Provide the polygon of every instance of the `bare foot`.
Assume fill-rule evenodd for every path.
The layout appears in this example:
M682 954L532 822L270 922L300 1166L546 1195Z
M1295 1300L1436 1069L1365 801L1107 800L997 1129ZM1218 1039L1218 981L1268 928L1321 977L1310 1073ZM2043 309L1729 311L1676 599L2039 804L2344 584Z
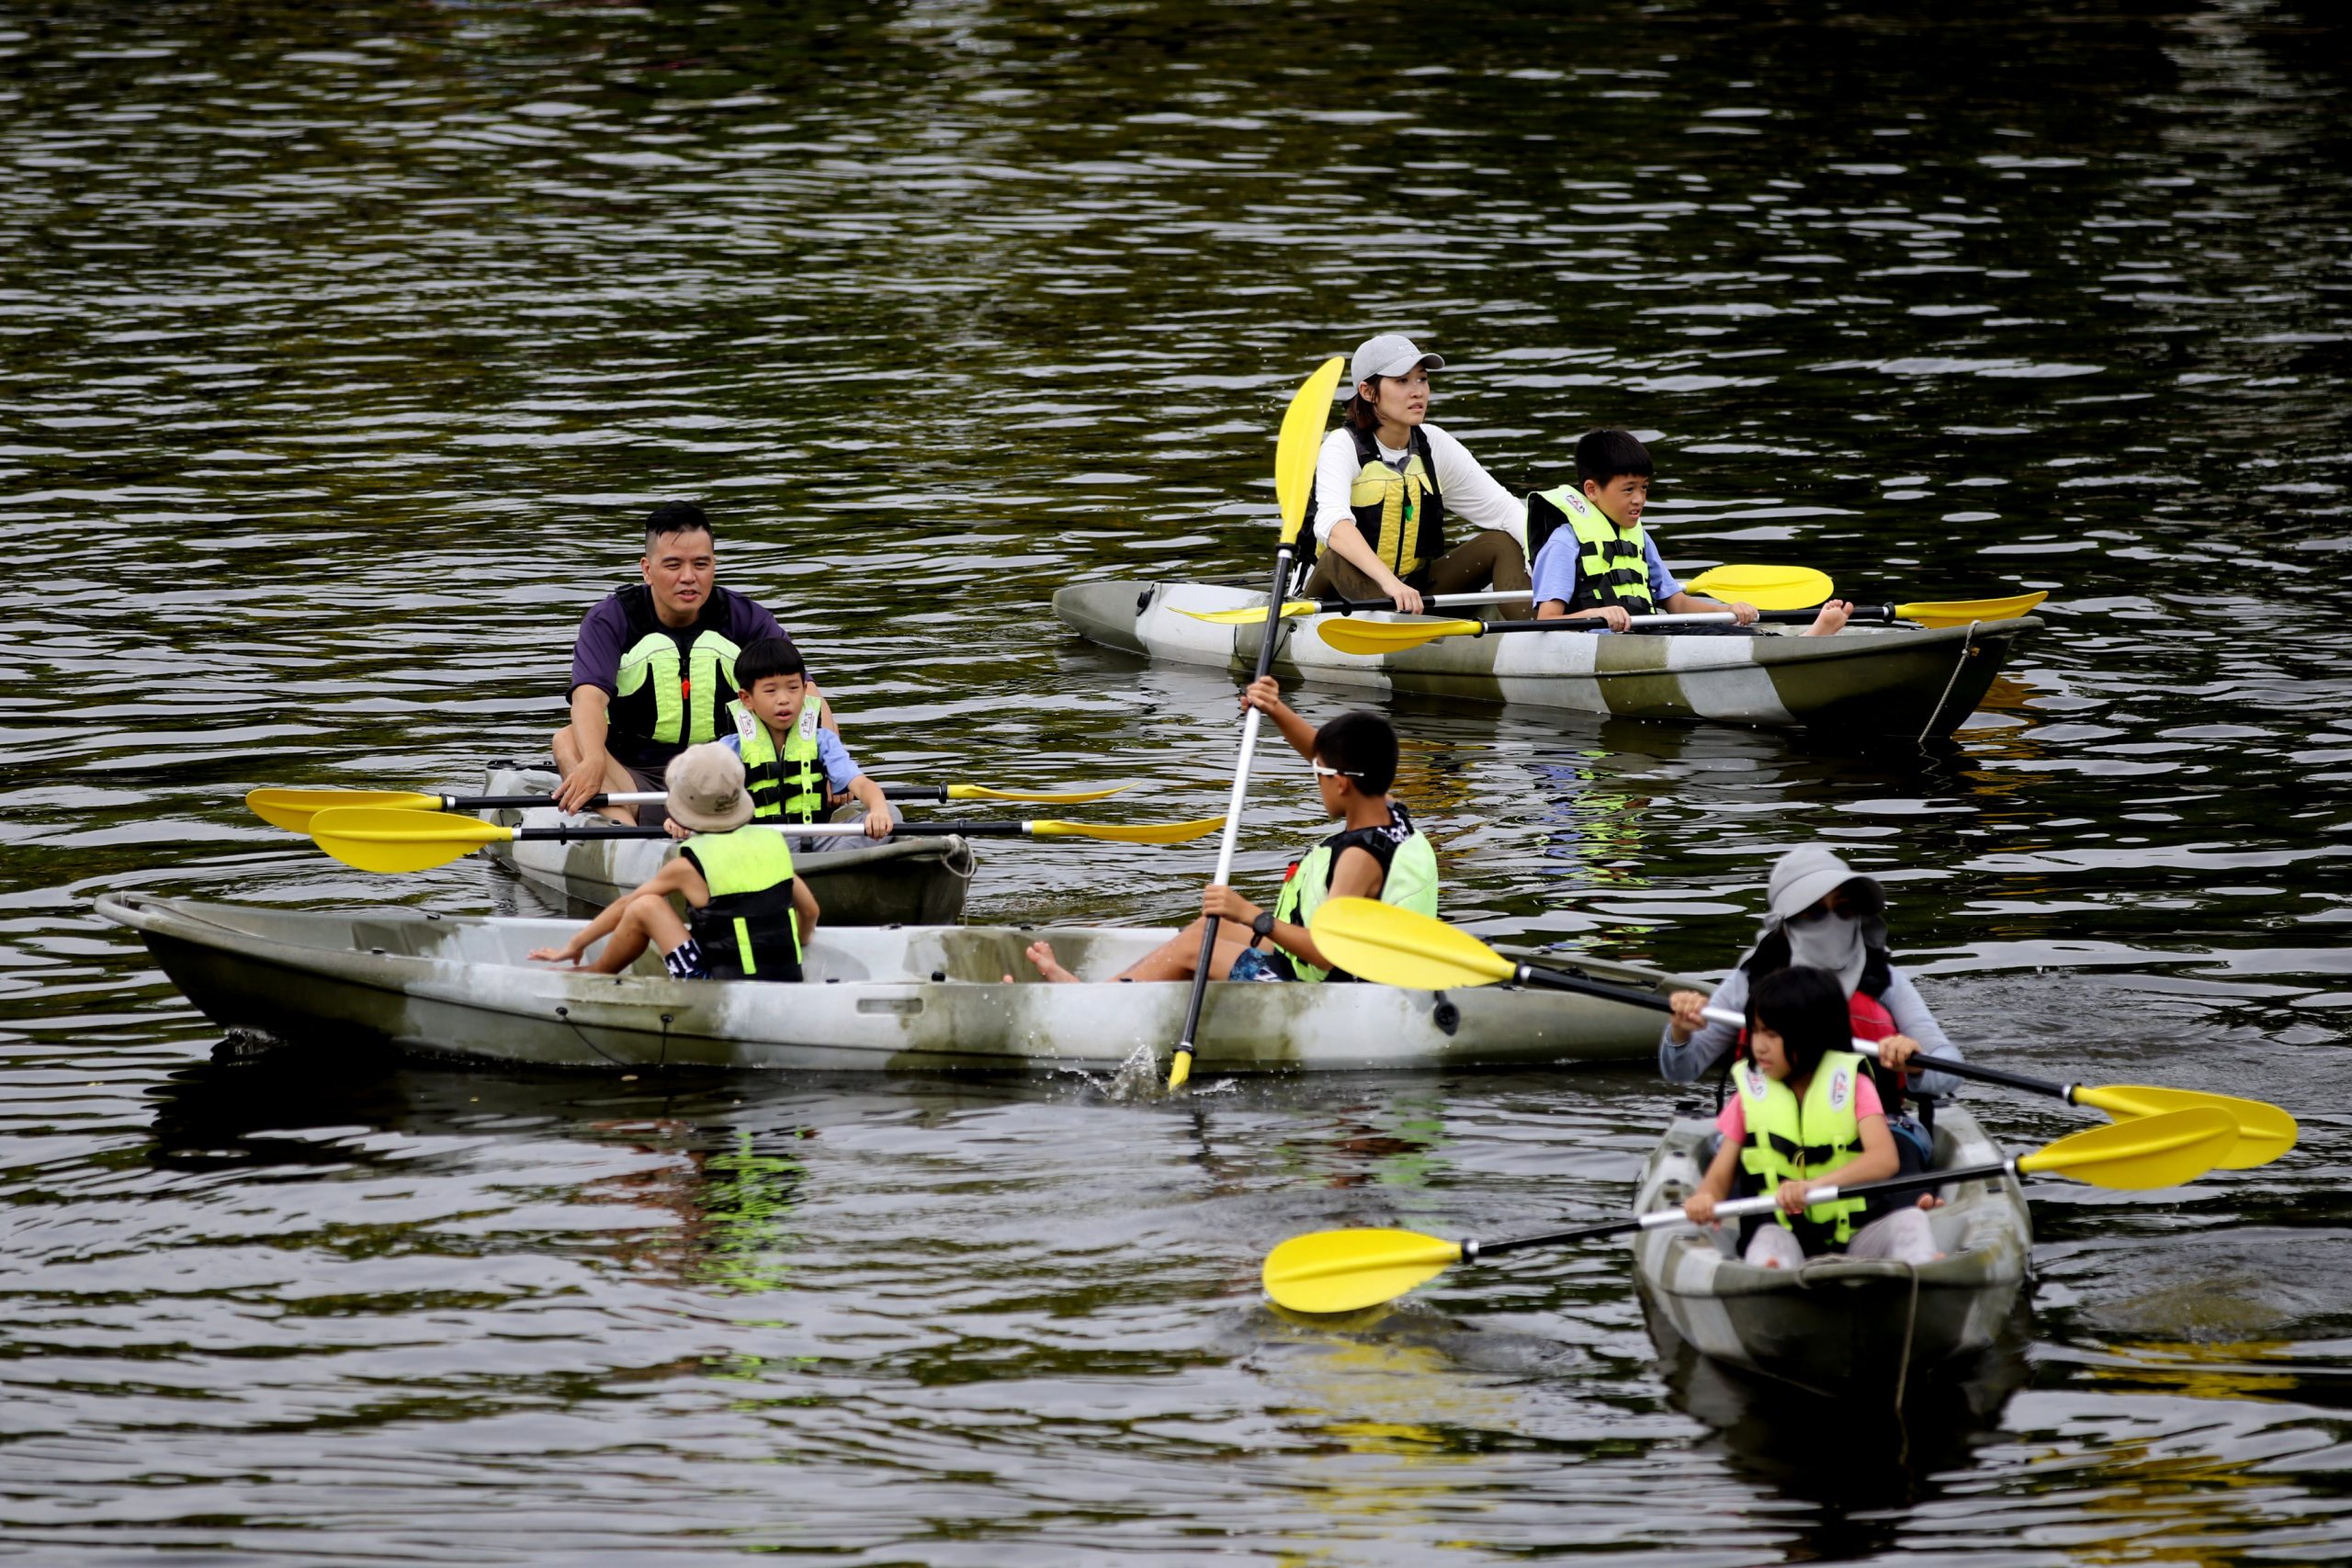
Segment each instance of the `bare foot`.
M1833 599L1824 604L1817 614L1815 621L1801 635L1812 637L1834 636L1847 625L1853 608L1850 602Z
M1058 963L1048 942L1041 939L1030 944L1025 950L1024 955L1047 981L1055 983L1078 983L1078 976Z

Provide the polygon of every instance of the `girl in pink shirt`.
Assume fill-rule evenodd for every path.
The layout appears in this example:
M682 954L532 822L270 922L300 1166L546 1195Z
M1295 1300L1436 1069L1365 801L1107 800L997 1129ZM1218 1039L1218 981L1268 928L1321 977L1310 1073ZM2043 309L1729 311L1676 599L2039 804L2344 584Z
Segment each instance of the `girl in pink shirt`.
M1857 1058L1824 1066L1824 1057L1845 1049L1849 1031L1845 992L1834 974L1805 966L1792 966L1758 979L1747 1001L1747 1042L1752 1061L1733 1069L1782 1085L1804 1105L1817 1070L1849 1073L1857 1138L1832 1141L1859 1144L1860 1151L1844 1163L1814 1177L1783 1179L1772 1190L1781 1213L1794 1219L1806 1214L1810 1191L1823 1186L1848 1188L1896 1176L1901 1165L1876 1087ZM1842 1253L1855 1258L1884 1258L1919 1264L1939 1257L1924 1208L1899 1199L1901 1205L1879 1213L1854 1230ZM1697 1191L1684 1203L1685 1215L1697 1224L1713 1224L1716 1205L1730 1196L1743 1175L1742 1156L1748 1143L1747 1093L1731 1095L1717 1119L1722 1144ZM1806 1247L1792 1227L1770 1220L1755 1223L1741 1252L1745 1261L1762 1268L1797 1268L1804 1261ZM1815 1141L1809 1126L1803 1138Z

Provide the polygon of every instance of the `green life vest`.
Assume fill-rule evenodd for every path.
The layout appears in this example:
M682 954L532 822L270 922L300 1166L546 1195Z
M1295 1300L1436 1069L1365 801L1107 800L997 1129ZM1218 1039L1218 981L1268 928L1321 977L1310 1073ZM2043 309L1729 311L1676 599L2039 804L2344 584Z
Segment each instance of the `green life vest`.
M1345 830L1323 840L1298 863L1281 891L1274 912L1277 921L1306 926L1328 896L1339 857L1349 848L1360 848L1374 855L1385 870L1378 900L1434 918L1438 911L1438 867L1430 842L1415 829L1403 804L1392 801L1390 825ZM1281 954L1299 980L1353 979L1345 971L1326 971L1288 953Z
M705 964L714 977L794 981L800 979L802 951L793 908L795 871L786 835L773 829L747 825L725 833L693 835L680 851L700 872L711 895L706 906L689 911L689 929L702 951Z
M1742 1062L1734 1072L1747 1128L1739 1163L1762 1193L1771 1193L1784 1179L1815 1178L1848 1163L1861 1151L1856 1100L1865 1066L1861 1057L1850 1052L1825 1052L1814 1071L1802 1104L1784 1081L1771 1079L1751 1061ZM1807 1226L1833 1250L1842 1249L1851 1238L1857 1217L1869 1206L1867 1199L1858 1198L1809 1206L1804 1215ZM1796 1230L1790 1215L1775 1211L1781 1225Z
M1614 604L1633 615L1649 615L1657 610L1649 589L1645 532L1638 524L1629 529L1621 528L1578 490L1563 484L1553 491L1532 493L1528 499L1527 540L1531 562L1555 531L1566 526L1579 545L1577 583L1567 609L1571 613Z
M721 631L727 616L711 613L725 602L716 596L691 637L663 626L654 614L650 591L640 586L620 592L633 640L621 655L610 714L612 725L620 731L663 747L682 748L716 739L718 716L737 690L735 662L742 650Z
M728 715L737 732L754 809L753 820L786 820L804 825L816 821L827 804L827 782L817 740L820 701L811 693L779 754L765 723L738 701L729 704Z

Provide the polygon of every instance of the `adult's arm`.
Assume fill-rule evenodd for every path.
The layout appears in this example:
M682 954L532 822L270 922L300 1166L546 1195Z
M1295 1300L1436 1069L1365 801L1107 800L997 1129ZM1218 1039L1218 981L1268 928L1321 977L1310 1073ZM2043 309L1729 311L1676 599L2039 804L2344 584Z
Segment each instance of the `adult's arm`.
M1885 993L1879 998L1894 1020L1897 1032L1917 1041L1927 1056L1942 1056L1956 1060L1966 1059L1959 1047L1949 1039L1907 976L1896 970ZM1943 1097L1957 1093L1962 1081L1948 1074L1929 1072L1910 1080L1910 1092L1922 1097Z
M1338 523L1353 521L1350 500L1358 466L1352 437L1344 426L1329 432L1318 452L1313 497L1315 509L1307 521L1319 546L1328 544Z
M1526 539L1526 508L1524 502L1496 480L1458 440L1436 426L1424 423L1422 428L1430 446L1437 482L1448 517L1459 517L1481 528L1504 532L1519 541L1524 550Z
M1735 1043L1739 1031L1736 1025L1710 1021L1686 1041L1677 1044L1670 1023L1661 1031L1658 1060L1661 1076L1668 1082L1688 1083L1699 1081ZM1709 1007L1744 1014L1747 997L1747 976L1744 970L1735 969L1715 989L1708 1002Z
M610 702L616 694L626 624L616 600L608 596L584 615L575 639L571 675L569 724L578 750L578 761L560 782L556 798L568 812L582 809L585 800L605 789L608 751Z

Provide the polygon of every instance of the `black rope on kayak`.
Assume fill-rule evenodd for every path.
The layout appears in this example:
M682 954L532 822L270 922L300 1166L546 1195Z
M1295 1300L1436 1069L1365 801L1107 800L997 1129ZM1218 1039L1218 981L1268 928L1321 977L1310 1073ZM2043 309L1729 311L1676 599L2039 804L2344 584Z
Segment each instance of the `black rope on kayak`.
M567 1023L582 1043L602 1059L614 1066L624 1066L629 1064L610 1055L595 1045L585 1034L578 1024L570 1018L568 1006L559 1005L555 1008L556 1016Z
M1973 634L1980 622L1972 621L1963 638L1962 649L1954 668L1938 702L1931 710L1927 722L1915 744L1923 744L1932 732L1968 659L1973 650Z
M1901 1264L1909 1275L1911 1287L1894 1396L1894 1406L1899 1418L1902 1410L1907 1382L1908 1368L1919 1299L1919 1277L1917 1264L1905 1261ZM1905 1448L1907 1452L1907 1426L1905 1430Z
M674 1015L669 1012L663 1012L658 1016L662 1026L660 1055L657 1061L657 1072L666 1072L667 1036L669 1028L673 1021Z

